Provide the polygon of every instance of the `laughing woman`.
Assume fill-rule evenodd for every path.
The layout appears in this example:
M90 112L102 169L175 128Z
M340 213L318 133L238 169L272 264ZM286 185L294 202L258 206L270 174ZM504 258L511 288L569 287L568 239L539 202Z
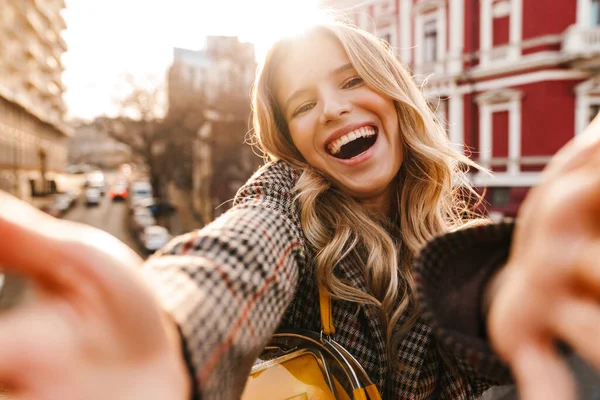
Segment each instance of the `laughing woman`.
M334 21L274 44L260 71L254 88L254 128L259 144L271 160L240 189L232 209L202 230L180 236L141 266L145 284L132 269L140 263L127 248L101 233L39 215L12 199L3 196L0 223L0 262L36 280L41 294L37 300L0 318L0 382L28 399L132 399L239 398L253 363L271 335L282 328L320 331L319 292L333 297L334 338L357 359L385 399L474 399L490 386L515 380L525 399L571 398L574 386L554 347L555 340L564 341L598 367L600 355L595 341L600 331L600 309L595 301L600 293L600 129L593 126L557 154L524 204L516 228L509 224L494 225L471 217L463 202L469 190L463 166L478 166L454 150L408 73L383 43L370 34Z

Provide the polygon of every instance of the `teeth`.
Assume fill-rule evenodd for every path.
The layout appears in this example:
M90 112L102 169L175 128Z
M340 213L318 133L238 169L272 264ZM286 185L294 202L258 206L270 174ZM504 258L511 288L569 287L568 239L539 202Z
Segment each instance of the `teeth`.
M340 152L342 146L352 141L362 137L369 137L375 135L375 129L372 127L362 127L350 132L339 138L335 140L328 145L328 150L334 155Z

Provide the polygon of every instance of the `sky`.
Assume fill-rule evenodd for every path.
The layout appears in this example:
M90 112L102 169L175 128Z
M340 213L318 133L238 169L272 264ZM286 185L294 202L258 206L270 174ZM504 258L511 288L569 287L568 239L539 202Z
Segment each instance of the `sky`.
M238 35L242 41L255 43L258 61L263 57L270 43L278 36L314 18L317 8L317 0L66 0L67 8L62 12L68 27L63 36L70 50L62 56L65 69L63 80L67 90L64 97L68 110L67 117L89 119L102 114L115 115L118 99L123 93L125 74L130 74L139 80L163 81L167 69L172 61L173 46L196 50L202 48L207 35Z

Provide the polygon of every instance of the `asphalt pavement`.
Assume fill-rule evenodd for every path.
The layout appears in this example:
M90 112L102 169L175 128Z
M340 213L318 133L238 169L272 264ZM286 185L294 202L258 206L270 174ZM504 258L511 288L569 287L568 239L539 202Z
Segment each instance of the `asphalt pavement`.
M107 194L101 198L100 204L96 206L86 207L84 197L79 198L76 205L64 215L63 219L85 224L101 229L116 237L140 254L142 254L131 234L127 225L127 217L128 207L126 201L112 201Z

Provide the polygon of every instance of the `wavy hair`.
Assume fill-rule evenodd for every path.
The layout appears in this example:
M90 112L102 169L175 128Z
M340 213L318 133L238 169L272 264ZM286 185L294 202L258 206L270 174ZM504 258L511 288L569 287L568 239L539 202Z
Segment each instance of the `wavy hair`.
M270 160L285 160L299 170L299 178L294 190L301 214L301 223L304 234L315 255L313 262L318 283L327 289L334 298L377 307L386 330L388 354L393 366L401 367L396 363L398 344L420 316L414 302L413 280L411 267L414 257L425 244L437 235L483 221L467 207L473 198L481 199L466 180L466 167L480 169L478 165L454 148L421 92L403 65L394 55L389 45L371 34L339 20L317 24L300 37L282 39L271 48L259 70L252 94L254 135L259 147ZM370 88L394 100L398 116L404 155L402 165L397 176L397 192L394 198L396 215L392 220L386 220L369 212L354 199L336 189L320 172L308 165L294 145L281 110L275 98L277 67L298 41L315 34L332 36L340 43L358 74ZM362 267L369 291L365 293L347 284L336 276L336 266L343 259Z

